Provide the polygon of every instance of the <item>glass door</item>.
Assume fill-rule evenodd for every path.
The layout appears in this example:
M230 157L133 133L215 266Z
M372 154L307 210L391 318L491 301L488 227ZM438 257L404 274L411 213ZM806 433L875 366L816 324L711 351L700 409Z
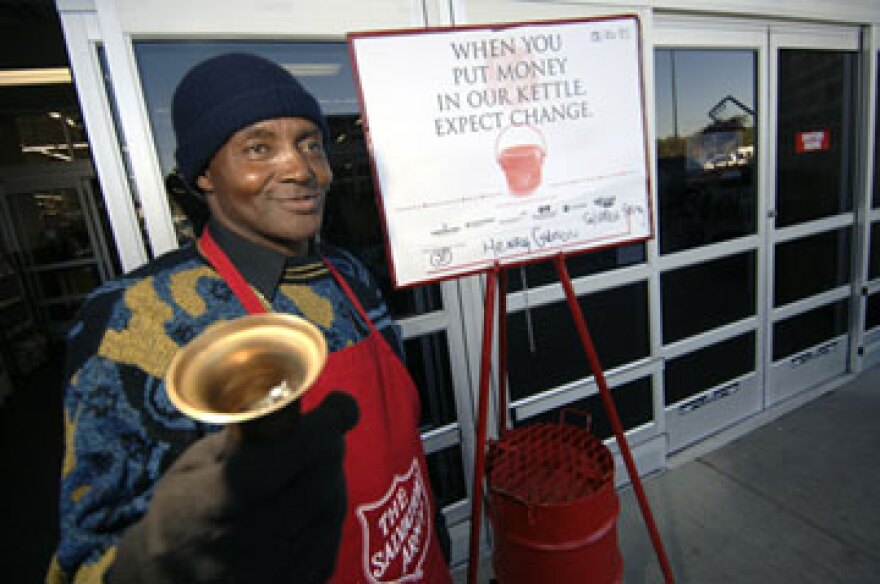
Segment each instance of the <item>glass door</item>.
M767 236L769 287L768 291L769 313L766 352L767 371L766 400L769 406L845 372L849 361L851 312L853 308L853 261L855 245L856 173L856 89L859 37L854 29L818 28L806 30L771 30L772 103L775 115L771 145L774 150L773 174L767 214L768 228Z
M869 193L866 209L868 218L865 237L867 251L864 266L866 284L864 289L863 328L864 334L862 340L864 348L862 366L866 368L877 364L880 360L880 179L876 176L880 165L880 150L877 145L880 134L880 127L877 122L880 111L878 104L880 85L880 46L878 39L880 27L874 27L869 36L871 41L867 55L868 65L866 69L874 72L874 78L867 88L870 97L868 110L864 113L870 121L866 125L873 130L870 148L873 152L866 185Z
M845 372L849 361L855 222L855 88L858 54L858 31L840 27L780 27L769 23L658 17L654 66L658 202L658 262L666 428L671 452L680 449L763 409Z
M658 18L654 65L655 136L657 173L659 313L663 360L663 402L670 451L676 451L759 411L762 403L761 334L762 224L759 210L762 205L766 116L762 93L766 85L766 30L756 24Z
M62 338L86 294L115 273L115 261L107 244L107 228L91 165L86 161L38 166L28 166L5 173L0 183L0 206L4 220L2 226L8 254L8 264L16 272L22 291L27 297L28 310L17 309L20 316L30 311L43 342L56 341ZM18 341L11 337L8 342L14 345Z

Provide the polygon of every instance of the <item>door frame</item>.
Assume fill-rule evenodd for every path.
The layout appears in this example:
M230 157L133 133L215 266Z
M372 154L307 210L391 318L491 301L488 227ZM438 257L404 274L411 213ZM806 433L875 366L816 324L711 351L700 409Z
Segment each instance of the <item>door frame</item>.
M846 335L821 343L775 363L772 358L772 333L776 322L819 306L854 296L862 271L854 268L851 284L781 307L773 308L774 244L848 225L857 226L858 211L868 189L856 188L853 212L779 230L774 228L778 83L778 49L799 48L826 50L858 50L860 32L857 27L837 25L780 23L773 20L683 16L655 14L654 48L752 49L757 51L758 212L756 232L753 236L659 257L655 265L658 273L749 250L757 252L756 296L757 302L755 317L682 341L665 345L661 352L663 359L670 359L750 330L756 333L756 365L754 373L706 390L690 399L702 400L699 414L688 413L689 420L684 420L679 406L666 407L670 451L677 451L706 438L711 434L774 406L817 385L817 380L827 381L851 371L856 343L849 343L860 335L862 310L854 301L850 328ZM854 232L853 253L860 258L866 237L856 238ZM803 364L797 377L787 374L793 363Z
M721 430L758 413L763 407L763 387L764 371L762 355L764 351L763 324L766 320L766 308L763 298L766 294L767 284L763 242L765 238L766 224L764 209L768 190L768 169L772 160L768 153L768 128L770 121L767 104L768 50L767 25L757 21L733 18L727 19L655 15L654 49L731 50L755 51L756 101L757 171L756 230L754 234L719 243L658 256L655 265L658 279L666 272L752 251L756 254L755 267L755 315L688 338L663 345L659 351L664 362L751 332L755 334L755 371L708 388L682 401L666 405L665 412L669 452L677 452Z
M766 206L764 212L767 219L766 242L766 270L768 287L763 298L766 305L764 364L765 370L765 407L773 406L804 391L848 372L857 343L853 342L858 336L856 323L858 282L862 277L853 262L850 282L831 290L778 307L773 307L773 299L776 245L850 226L853 230L851 255L859 256L860 239L856 232L858 211L864 196L857 179L854 183L852 211L782 228L775 228L776 169L778 126L776 115L779 97L779 51L785 49L824 50L859 52L860 32L858 28L835 25L802 25L773 23L768 28L769 52L769 107L774 120L768 127L768 155L773 164L768 166ZM850 322L846 333L827 340L777 361L773 360L773 345L774 325L783 320L845 299L850 302ZM858 124L854 124L853 155L858 160ZM860 117L857 89L853 99L854 116Z
M878 118L878 93L877 88L880 63L880 25L872 27L865 27L862 32L862 59L863 65L860 80L862 87L860 94L861 100L859 107L868 131L860 135L860 159L864 162L859 174L861 182L857 233L860 251L855 272L860 275L859 301L855 303L853 322L855 351L851 352L851 367L855 372L880 364L880 327L867 327L866 318L869 299L880 292L880 278L871 278L869 269L871 257L871 231L874 226L880 227L880 207L873 207L874 183L880 184L880 179L876 178L877 169L875 162L878 145L876 141Z

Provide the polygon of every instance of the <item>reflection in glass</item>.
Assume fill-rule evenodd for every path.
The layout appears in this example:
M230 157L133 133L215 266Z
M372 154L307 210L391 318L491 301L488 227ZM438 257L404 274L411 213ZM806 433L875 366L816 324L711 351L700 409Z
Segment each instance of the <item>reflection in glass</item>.
M836 51L796 50L779 50L779 91L777 143L777 176L776 227L782 227L850 211L853 207L854 115L854 86L856 78L856 54Z
M819 344L823 341L845 334L848 328L849 310L849 303L846 299L838 302L818 308L778 322L774 324L773 360L776 361Z
M660 253L670 253L755 233L757 189L755 120L756 82L756 56L754 51L738 50L663 50L655 50L655 75L659 233Z
M567 303L563 301L522 310L508 315L507 328L509 388L512 399L517 400L562 384L589 377L592 373L575 328L572 316ZM628 285L592 294L579 298L579 303L603 368L607 370L649 356L649 339L647 287L646 281Z
M23 114L14 117L15 132L19 146L19 151L13 159L8 158L9 154L6 150L0 151L1 164L13 164L18 165L41 164L48 162L69 162L80 159L89 159L91 155L81 114L77 108L70 107L37 114ZM70 96L69 100L75 103L75 96Z
M752 332L706 347L680 357L667 361L664 370L664 386L665 404L668 406L728 381L754 371L755 367L755 333Z
M526 425L534 423L567 423L582 424L589 419L591 434L602 440L613 436L613 430L599 393L524 420L514 420L514 426ZM645 377L612 389L611 394L624 431L628 431L653 420L653 403L651 377Z
M846 284L850 281L852 229L848 227L843 229L823 233L776 245L775 256L775 283L774 306L781 306Z

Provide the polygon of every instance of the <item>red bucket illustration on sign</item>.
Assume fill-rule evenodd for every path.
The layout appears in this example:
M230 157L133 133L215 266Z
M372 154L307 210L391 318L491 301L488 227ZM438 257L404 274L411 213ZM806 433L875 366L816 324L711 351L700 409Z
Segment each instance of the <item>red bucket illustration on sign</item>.
M547 152L546 142L542 133L536 127L523 125L521 126L509 126L501 131L496 140L496 158L505 175L509 191L513 194L518 196L529 195L539 187L542 181L543 167Z

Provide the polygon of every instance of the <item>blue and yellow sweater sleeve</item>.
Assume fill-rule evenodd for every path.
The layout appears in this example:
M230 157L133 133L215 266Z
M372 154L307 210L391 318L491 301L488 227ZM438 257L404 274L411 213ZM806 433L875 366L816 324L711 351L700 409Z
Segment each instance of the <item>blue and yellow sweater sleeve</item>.
M123 279L101 286L85 303L68 335L64 411L66 443L60 487L60 539L46 582L100 582L114 558L116 544L122 533L145 514L157 480L181 453L198 438L219 428L198 423L178 412L166 396L163 375L174 353L213 322L240 317L245 312L231 290L190 246L168 254ZM330 275L319 271L315 277L281 283L271 303L271 310L302 315L318 325L327 337L331 352L357 342L366 332ZM371 320L396 351L402 354L400 335L369 272L351 256L338 250L330 258L360 299Z
M62 469L59 501L60 539L48 581L99 582L113 559L117 537L145 513L156 480L184 448L206 430L176 411L165 394L162 376L173 354L198 331L168 329L180 308L171 279L161 272L155 275L140 275L106 285L94 293L85 304L68 335L64 413L66 446ZM198 263L186 262L183 269L175 270L178 279L195 276L194 271L208 275Z

